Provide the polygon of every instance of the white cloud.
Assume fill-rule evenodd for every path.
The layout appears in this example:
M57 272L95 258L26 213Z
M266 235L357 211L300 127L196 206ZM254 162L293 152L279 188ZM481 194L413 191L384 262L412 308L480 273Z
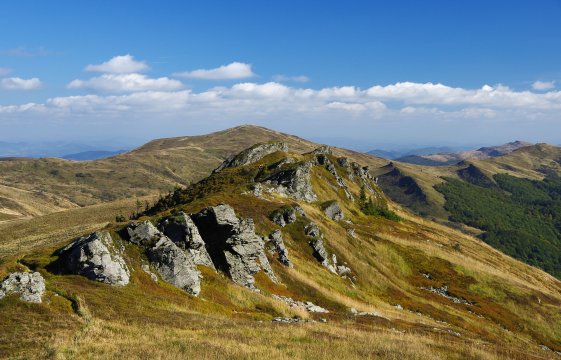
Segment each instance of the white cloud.
M85 70L91 72L95 72L115 74L127 74L145 71L148 69L148 65L144 62L135 60L134 57L129 54L126 55L116 56L109 60L101 64L95 65L91 65L86 66Z
M181 89L183 86L181 82L167 77L155 78L150 78L142 74L133 74L106 74L86 80L74 80L69 83L67 87L72 89L79 88L92 89L92 90L108 92L135 92L155 90L160 91L171 91Z
M553 89L555 86L555 81L536 81L532 84L532 88L535 90L541 91Z
M237 62L233 62L227 65L223 65L217 68L211 69L201 69L177 73L173 75L180 77L198 79L217 80L227 80L248 78L255 76L252 70L252 66L249 64Z
M310 78L306 76L302 75L298 76L290 76L279 74L280 75L275 75L272 77L275 82L291 82L302 83L306 83L310 81Z
M42 83L38 78L23 79L18 77L12 77L8 78L0 79L0 88L7 90L33 90L37 89L41 87Z
M0 76L2 76L7 74L11 72L11 69L9 68L4 67L0 67Z

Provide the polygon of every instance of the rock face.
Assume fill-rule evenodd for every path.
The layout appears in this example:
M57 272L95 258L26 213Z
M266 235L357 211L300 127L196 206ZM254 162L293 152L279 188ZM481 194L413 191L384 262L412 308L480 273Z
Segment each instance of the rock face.
M192 258L188 257L185 252L167 237L163 236L154 246L147 249L147 254L149 259L163 279L173 285L184 290L189 293L196 296L200 291L200 275L193 262Z
M84 237L80 238L55 253L59 256L59 263L66 272L73 274L81 275L93 280L113 285L123 286L129 284L130 274L128 268L122 256L122 251L115 246L113 240L108 232L96 232Z
M288 256L288 251L285 245L283 240L281 230L274 230L269 236L269 240L274 244L276 252L277 252L279 261L284 265L292 268L293 265Z
M355 279L351 275L352 271L347 265L339 265L335 254L330 255L326 248L323 240L323 236L318 226L313 223L311 223L304 227L304 234L313 238L313 239L308 242L313 251L313 256L325 267L331 272L351 281L352 284Z
M277 209L270 214L269 217L273 222L282 227L286 226L288 224L294 223L297 219L297 215L303 216L304 212L302 208L298 205L292 206L286 205L278 209Z
M127 229L129 236L129 241L133 243L138 245L142 245L146 246L151 244L158 240L162 235L160 231L149 221L144 221L143 223L136 225L130 225Z
M151 264L165 281L195 296L199 294L200 290L200 273L196 267L193 255L189 252L180 247L168 237L161 232L148 220L138 225L131 225L127 229L131 242L138 244L144 247ZM177 237L178 243L188 247L185 236L181 238L181 234L174 233Z
M312 202L317 200L317 196L312 189L311 180L311 169L314 163L308 162L295 166L295 167L277 172L265 179L265 183L271 186L272 190L280 194L281 195L308 202Z
M211 259L216 267L228 274L233 281L254 290L254 274L263 269L272 281L277 281L264 252L264 240L256 234L254 224L251 219L238 219L232 207L224 203L213 207L209 207L198 213L191 216L207 245Z
M344 215L338 202L336 201L331 201L329 202L324 204L323 209L324 213L331 219L337 221L341 221L344 217Z
M270 142L272 143L257 144L226 160L217 168L212 172L215 173L219 172L225 168L232 167L241 166L251 164L256 162L260 160L264 157L271 154L279 151L284 152L288 152L288 147L285 143L281 142Z
M42 296L45 290L45 285L44 280L40 273L36 272L31 273L29 272L16 272L11 274L6 278L4 279L0 285L0 300L9 294L16 293L20 295L20 299L27 302L38 303L42 302Z
M195 224L189 215L182 212L171 218L166 219L161 222L159 226L163 233L182 249L188 252L192 255L193 261L196 265L202 265L215 268L205 246L205 244Z

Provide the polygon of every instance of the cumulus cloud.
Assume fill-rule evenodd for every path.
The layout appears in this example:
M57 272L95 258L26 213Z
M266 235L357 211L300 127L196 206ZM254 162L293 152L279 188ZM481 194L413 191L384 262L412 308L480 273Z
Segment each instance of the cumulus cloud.
M37 89L41 87L42 83L39 78L24 79L17 77L12 77L8 78L0 79L0 88L7 90L33 90Z
M109 60L103 63L95 65L89 64L91 65L86 66L85 70L91 72L96 72L114 74L125 74L141 72L146 70L150 67L143 61L138 61L134 59L134 57L129 54L125 54L127 55L116 56Z
M553 81L536 81L532 84L532 88L535 90L541 91L553 89L555 86L555 82Z
M198 79L213 80L228 80L248 78L255 76L252 70L252 66L249 64L238 62L233 62L227 65L223 65L217 68L211 69L201 69L177 73L173 75L180 77Z
M153 90L164 91L171 91L181 89L183 86L181 82L167 77L154 78L150 78L142 74L130 73L132 74L106 74L86 80L75 79L67 85L68 88L73 89L83 88L106 92L136 92Z
M6 75L7 74L11 72L11 69L4 67L0 67L0 76Z
M290 76L279 74L272 77L275 82L289 82L302 83L306 83L310 81L310 78L306 76L302 75L298 76Z

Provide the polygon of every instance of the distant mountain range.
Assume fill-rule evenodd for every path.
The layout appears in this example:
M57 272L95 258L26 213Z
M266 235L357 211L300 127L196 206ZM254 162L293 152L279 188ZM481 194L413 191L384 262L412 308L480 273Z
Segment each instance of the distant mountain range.
M420 153L401 156L393 159L403 162L420 165L431 166L445 166L454 164L467 159L484 159L506 155L520 148L533 145L532 143L521 141L516 141L497 146L483 147L476 150L472 150L456 152L444 151L429 153Z
M445 147L425 147L421 148L405 149L397 150L393 150L375 149L367 152L369 154L387 159L394 160L404 157L415 155L425 155L437 153L444 153L460 151L465 149L461 148Z

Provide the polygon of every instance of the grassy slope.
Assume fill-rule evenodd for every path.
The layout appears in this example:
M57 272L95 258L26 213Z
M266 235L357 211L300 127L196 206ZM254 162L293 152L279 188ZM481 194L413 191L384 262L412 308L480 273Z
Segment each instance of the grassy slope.
M132 283L124 288L115 288L78 277L49 274L43 267L52 260L50 255L55 248L68 242L69 236L52 236L49 241L33 242L26 237L32 223L5 237L1 244L22 244L0 264L0 274L24 266L18 260L42 272L48 283L48 301L40 305L26 305L12 298L0 302L0 328L6 329L0 339L0 355L17 354L34 358L183 358L191 356L199 358L354 358L493 359L497 358L538 359L554 355L538 348L540 343L559 350L561 338L561 283L549 275L509 258L476 239L415 216L391 204L404 220L400 223L366 216L335 187L331 175L323 169L313 169L313 185L320 198L316 204L303 204L307 217L321 226L328 249L350 264L358 279L355 287L320 266L313 258L302 231L303 219L282 229L295 269L284 268L272 256L270 260L283 285L274 285L261 275L257 281L264 294L256 294L233 284L224 277L204 269L203 291L198 299L165 284L154 284L140 268L142 256L134 246L127 246L129 265L134 269ZM211 192L180 208L187 211L197 211L208 205L226 202L233 205L239 215L253 218L259 233L266 234L276 227L266 216L273 210L292 201L272 196L262 199L240 194L248 187L241 175L234 169L225 171ZM299 313L265 295L271 292L311 301L332 310L330 314L317 316ZM85 225L105 224L108 219L95 219L97 212L80 209L50 215L65 224L79 223L84 218L84 228L72 230L77 234L90 231ZM320 211L320 203L337 198L353 224L328 220ZM438 287L446 283L452 293L474 302L473 306L461 305L421 289L420 285ZM326 317L329 322L292 325L271 325L272 316ZM348 307L377 312L380 316L355 317L349 314ZM353 193L358 194L359 186L346 179ZM356 230L357 238L347 235L347 227ZM405 310L395 309L394 304L400 304ZM431 279L424 278L423 273L431 273Z

